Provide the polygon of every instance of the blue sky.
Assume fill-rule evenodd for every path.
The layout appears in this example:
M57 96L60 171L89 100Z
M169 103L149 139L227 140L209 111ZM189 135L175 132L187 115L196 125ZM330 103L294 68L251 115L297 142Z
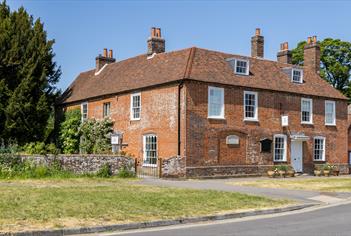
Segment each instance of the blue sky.
M122 60L146 52L146 40L150 33L150 27L154 26L162 28L162 34L166 41L166 50L171 51L194 46L210 49L246 55L250 55L250 38L254 33L255 27L260 27L262 33L265 37L265 58L275 60L280 43L288 40L290 49L296 45L298 41L305 40L308 36L317 35L320 40L327 37L339 38L346 41L351 41L350 13L351 1L304 1L300 0L294 1L249 1L160 1L113 1L45 0L6 0L13 11L22 5L36 18L40 17L44 23L50 39L56 39L54 49L57 63L61 66L63 72L58 87L64 90L80 72L95 68L95 58L105 47L114 50L114 54L117 60Z

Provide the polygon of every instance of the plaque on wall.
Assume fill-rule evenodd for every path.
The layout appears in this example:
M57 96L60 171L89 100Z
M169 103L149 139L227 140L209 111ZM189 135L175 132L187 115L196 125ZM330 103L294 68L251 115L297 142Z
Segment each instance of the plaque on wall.
M229 145L238 145L239 143L239 137L236 135L230 135L226 137L226 144Z

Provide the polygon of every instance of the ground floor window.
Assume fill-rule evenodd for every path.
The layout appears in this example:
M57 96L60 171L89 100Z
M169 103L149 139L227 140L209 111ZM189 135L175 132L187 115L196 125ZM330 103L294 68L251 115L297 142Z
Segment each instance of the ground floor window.
M315 137L314 140L314 160L319 161L324 161L325 159L325 138L323 137Z
M153 134L148 134L150 135L144 135L143 138L143 155L144 165L156 165L157 163L157 136Z
M280 134L276 134L278 135L274 135L274 161L286 161L286 157L287 141L286 135Z

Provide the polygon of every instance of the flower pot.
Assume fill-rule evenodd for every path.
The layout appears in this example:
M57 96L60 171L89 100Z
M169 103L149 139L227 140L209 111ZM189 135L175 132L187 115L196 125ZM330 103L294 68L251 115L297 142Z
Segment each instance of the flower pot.
M286 173L286 171L280 170L278 172L280 176L281 177L285 177Z
M330 173L330 171L328 170L324 170L323 173L325 177L328 177Z
M287 176L291 177L295 177L295 171L293 170L288 170L287 172Z
M339 176L340 171L338 170L333 170L332 174L335 176Z
M275 171L270 170L268 171L267 172L268 177L272 178L275 177Z
M320 176L321 175L321 171L319 170L314 170L314 175L316 176Z

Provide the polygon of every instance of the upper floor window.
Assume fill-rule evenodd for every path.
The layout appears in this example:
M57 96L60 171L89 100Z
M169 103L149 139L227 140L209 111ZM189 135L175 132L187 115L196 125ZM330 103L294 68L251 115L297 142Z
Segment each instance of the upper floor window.
M81 117L82 121L83 121L87 120L88 116L88 103L86 102L84 103L82 103L81 106Z
M273 139L274 145L273 143L274 149L274 158L273 160L278 162L281 161L286 161L287 145L287 136L282 134L276 134L278 135L274 135L274 141Z
M303 70L299 69L292 69L292 74L291 79L292 77L292 82L298 83L302 83L303 81Z
M312 108L313 104L312 103L312 99L302 98L301 101L301 123L310 124L312 124Z
M336 124L335 111L335 102L333 101L325 101L325 124L328 125L334 125Z
M108 103L103 103L103 117L106 118L104 117L109 117L110 115L110 102L106 102Z
M131 107L130 105L131 110L130 112L131 116L131 120L140 120L141 114L141 94L139 93L135 93L131 95Z
M234 69L236 74L244 75L248 75L249 73L249 62L248 60L236 59L235 60L235 67Z
M224 90L223 88L213 87L208 87L208 117L211 118L224 118Z
M325 161L325 138L323 137L315 137L314 140L314 160L317 161Z
M244 120L258 120L258 100L258 96L256 92L244 91Z

